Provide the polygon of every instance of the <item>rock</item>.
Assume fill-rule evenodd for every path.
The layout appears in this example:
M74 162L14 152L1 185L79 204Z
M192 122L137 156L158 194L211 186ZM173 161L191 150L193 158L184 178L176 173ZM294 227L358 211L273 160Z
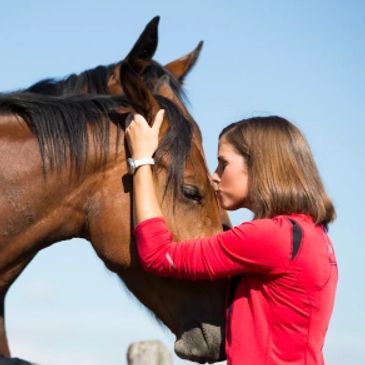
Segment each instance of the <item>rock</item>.
M159 341L144 341L140 342L133 343L129 346L127 356L128 365L172 365L171 357L169 352L165 346Z

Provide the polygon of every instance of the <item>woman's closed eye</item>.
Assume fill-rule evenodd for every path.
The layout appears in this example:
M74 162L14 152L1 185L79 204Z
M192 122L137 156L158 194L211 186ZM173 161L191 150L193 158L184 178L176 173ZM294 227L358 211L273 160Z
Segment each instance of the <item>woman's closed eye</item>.
M216 169L217 174L220 175L221 175L224 170L228 164L228 162L224 160L220 159L218 159L218 165Z

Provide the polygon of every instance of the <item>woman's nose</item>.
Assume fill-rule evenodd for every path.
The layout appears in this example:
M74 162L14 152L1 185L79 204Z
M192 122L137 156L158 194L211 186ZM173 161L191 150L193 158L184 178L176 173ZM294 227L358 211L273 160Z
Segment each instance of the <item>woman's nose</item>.
M216 171L212 174L211 179L211 180L214 190L218 190L218 186L220 182L220 179L217 173L217 171Z

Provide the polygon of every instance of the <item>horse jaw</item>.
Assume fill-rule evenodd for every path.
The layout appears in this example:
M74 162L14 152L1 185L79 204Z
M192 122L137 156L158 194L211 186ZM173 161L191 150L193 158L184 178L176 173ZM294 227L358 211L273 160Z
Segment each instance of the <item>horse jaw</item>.
M180 358L204 364L205 363L212 363L224 360L225 358L223 345L224 343L224 338L222 338L222 332L220 327L213 325L204 323L196 322L196 326L183 332L181 336L176 340L174 348L175 352Z

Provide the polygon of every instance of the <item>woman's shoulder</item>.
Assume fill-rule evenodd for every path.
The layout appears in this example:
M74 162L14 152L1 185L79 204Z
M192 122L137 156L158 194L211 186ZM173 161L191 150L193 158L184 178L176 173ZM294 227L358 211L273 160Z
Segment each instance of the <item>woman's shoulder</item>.
M230 234L230 241L236 243L231 250L234 254L249 257L252 262L266 262L268 267L280 268L280 270L284 270L290 262L292 252L292 248L293 226L290 220L287 216L278 216L271 218L256 219L242 223L238 226L233 228Z
M288 217L282 216L276 216L272 218L266 218L254 219L250 221L245 221L232 229L238 234L249 237L251 239L255 238L260 241L277 241L278 238L282 239L282 235L287 233L292 225Z
M241 225L247 225L245 224L253 225L259 227L265 228L265 227L273 229L279 229L284 227L289 226L294 222L298 224L304 223L309 224L315 225L312 217L306 214L300 213L293 213L289 214L285 214L277 215L271 218L260 218L245 222L242 222Z
M303 221L309 222L313 222L312 217L302 214L290 214L286 215L278 215L271 218L260 218L254 219L250 221L245 221L241 223L238 227L248 228L250 227L262 230L264 231L269 230L278 230L285 229L288 227L292 226L292 222L296 222L299 224Z
M249 236L254 237L261 241L263 240L278 241L282 242L284 240L291 240L294 227L295 224L299 230L308 230L311 226L315 229L315 223L314 225L313 220L310 216L303 214L295 214L280 215L270 218L265 218L255 219L242 223L236 227L237 231Z

